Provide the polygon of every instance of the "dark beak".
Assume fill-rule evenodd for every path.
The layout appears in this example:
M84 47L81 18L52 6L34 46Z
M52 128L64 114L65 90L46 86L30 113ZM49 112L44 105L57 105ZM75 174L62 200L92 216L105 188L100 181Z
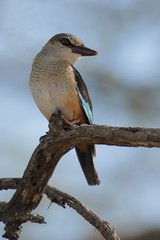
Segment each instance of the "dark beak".
M96 51L88 48L84 46L72 46L71 48L73 53L76 53L81 55L82 56L92 56L100 54Z

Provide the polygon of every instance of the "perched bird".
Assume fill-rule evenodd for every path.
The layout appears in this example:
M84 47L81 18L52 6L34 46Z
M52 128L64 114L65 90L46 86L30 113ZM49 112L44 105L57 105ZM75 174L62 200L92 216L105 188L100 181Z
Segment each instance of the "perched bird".
M71 125L75 124L79 125L84 124L92 124L93 119L91 102L86 85L83 80L80 74L72 65L82 56L93 56L99 53L84 46L84 43L74 35L63 33L56 35L49 40L35 58L32 67L30 78L30 87L32 95L38 107L44 116L49 120L53 112L54 112L58 109L63 113L64 124ZM97 173L94 167L93 158L95 154L95 146L82 143L75 148L81 166L87 181L89 185L95 185L100 183Z

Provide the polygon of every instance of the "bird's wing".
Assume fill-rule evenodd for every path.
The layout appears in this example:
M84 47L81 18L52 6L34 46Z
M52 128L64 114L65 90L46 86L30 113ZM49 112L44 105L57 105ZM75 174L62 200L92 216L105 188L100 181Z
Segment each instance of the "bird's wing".
M86 115L89 123L92 124L93 120L92 105L89 95L86 85L81 76L79 72L78 72L72 65L75 76L75 79L77 83L77 89L78 95L80 99L81 104Z

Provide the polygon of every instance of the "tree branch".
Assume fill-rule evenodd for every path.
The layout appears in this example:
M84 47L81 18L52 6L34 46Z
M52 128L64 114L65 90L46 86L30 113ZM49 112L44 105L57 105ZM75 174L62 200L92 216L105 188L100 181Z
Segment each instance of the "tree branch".
M16 183L16 180L13 184L17 184L17 190L11 199L8 203L2 203L3 207L0 208L0 219L5 219L5 215L10 220L4 221L6 224L4 237L14 240L18 239L20 232L22 223L24 223L24 218L22 221L22 216L29 216L32 210L36 208L41 200L47 184L54 171L55 167L62 156L71 149L80 143L97 144L101 144L136 147L140 146L147 147L160 147L160 129L156 129L118 127L101 126L95 125L82 125L78 127L64 129L61 114L59 111L52 115L49 127L49 132L42 138L40 143L35 150L31 158L20 182ZM118 238L109 238L113 240Z
M147 148L156 147L160 147L160 129L158 128L150 128L128 127L117 127L98 125L82 125L80 126L76 127L70 131L59 136L58 137L57 141L61 142L62 140L63 144L66 140L67 141L66 145L71 146L69 145L75 146L83 142L83 143L96 144L103 144L116 146L139 147L149 147Z
M65 208L65 204L72 208L79 213L82 217L96 228L102 235L105 239L110 240L119 240L119 238L116 233L113 227L106 221L105 221L96 215L96 213L84 205L72 196L57 189L53 187L47 185L45 192L44 192L51 201ZM5 189L5 190L10 189L16 189L21 179L19 178L2 178L4 179L0 179L0 190ZM37 223L45 223L44 218L38 215L34 216L31 214L24 216L21 220L21 216L19 220L24 221L24 222L29 221ZM4 221L4 219L0 219L0 221ZM1 208L1 204L0 202L0 206Z
M77 211L82 217L96 228L102 235L105 239L110 240L120 240L120 239L117 235L113 227L106 221L105 221L96 215L96 213L78 201L78 200L71 196L56 189L49 186L46 187L45 193L52 201L58 203L56 202L60 200L59 198L61 197L61 204L63 204L65 203L70 207Z

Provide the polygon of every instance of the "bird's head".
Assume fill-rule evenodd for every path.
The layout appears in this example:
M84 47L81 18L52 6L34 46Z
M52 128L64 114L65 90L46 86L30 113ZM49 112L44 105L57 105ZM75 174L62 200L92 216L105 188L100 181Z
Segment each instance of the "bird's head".
M72 65L73 64L82 56L93 56L98 54L98 52L93 50L86 47L85 46L83 42L80 39L73 35L64 33L60 33L62 34L58 34L51 38L47 43L44 48L46 48L50 49L50 53L52 54L54 58L56 57L65 60L69 61Z

